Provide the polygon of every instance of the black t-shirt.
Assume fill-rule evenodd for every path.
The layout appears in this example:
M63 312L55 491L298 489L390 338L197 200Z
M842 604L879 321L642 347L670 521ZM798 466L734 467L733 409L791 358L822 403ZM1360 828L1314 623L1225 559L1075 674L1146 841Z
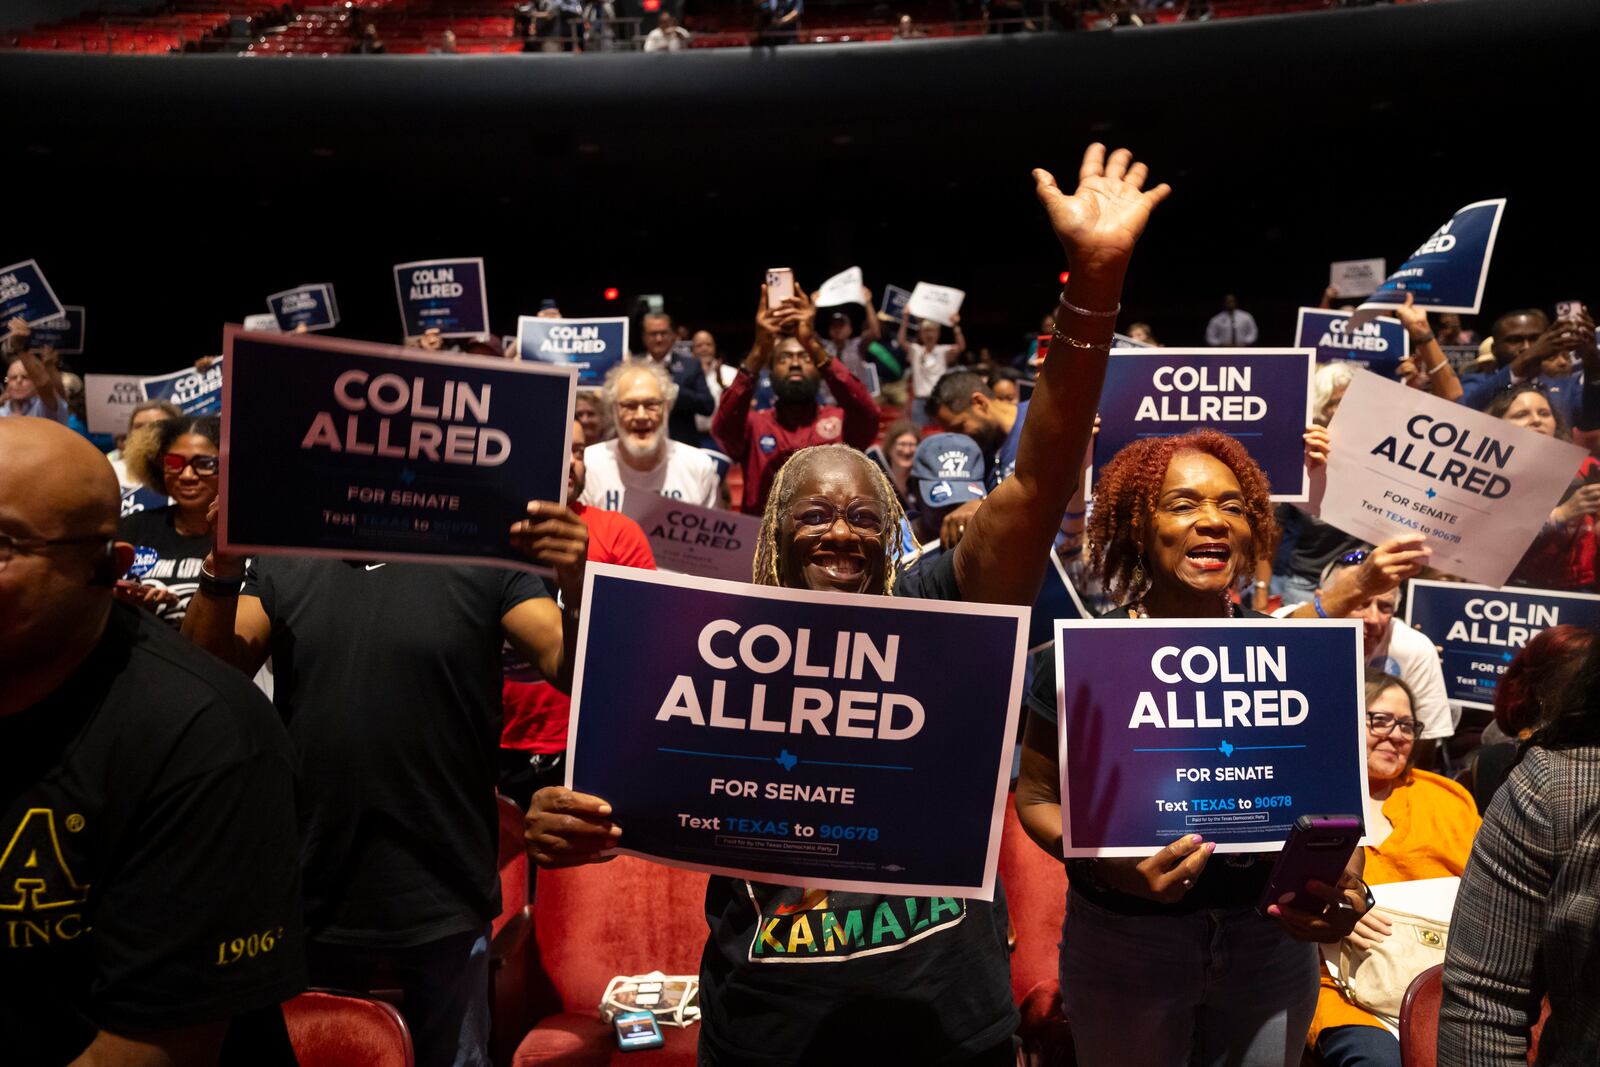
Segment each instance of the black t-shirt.
M261 1041L235 1042L240 1030L283 1034L278 1004L304 988L292 749L278 716L250 682L181 638L146 613L119 604L97 649L61 687L34 707L0 720L0 1060L10 1067L68 1063L103 1029L118 1033L173 1029L234 1018L228 1049L244 1045L250 1062L261 1062Z
M880 895L771 885L713 876L708 882L705 914L711 931L701 962L702 1062L764 1065L868 1062L934 1064L983 1052L1007 1040L1020 1021L1010 989L1006 903L997 879L995 901ZM950 553L899 579L897 595L960 601Z
M1104 885L1095 877L1093 861L1080 859L1066 861L1070 891L1080 893L1095 904L1126 915L1183 915L1206 909L1230 909L1255 906L1268 880L1276 853L1213 854L1194 886L1177 904L1167 904L1129 895ZM1025 700L1031 712L1057 725L1055 647L1053 643L1038 651L1033 660L1033 680ZM1127 606L1100 615L1102 619L1130 619ZM1271 617L1248 609L1236 609L1238 618L1262 619Z
M1302 512L1297 515L1299 533L1289 557L1289 571L1314 583L1318 581L1324 568L1335 559L1362 547L1363 541L1318 518ZM1280 513L1294 505L1281 504L1277 506Z
M531 574L497 568L269 557L257 560L250 570L244 595L258 597L270 621L276 703L287 725L301 763L303 864L308 935L323 942L393 948L410 947L480 928L498 912L496 777L500 733L502 616L526 600L547 595L543 582Z
M118 538L135 546L135 562L131 572L144 583L171 591L180 599L176 605L159 607L156 615L175 627L181 626L189 602L198 586L201 564L210 550L212 539L209 535L189 536L180 534L175 527L177 508L169 506L129 514L120 520Z

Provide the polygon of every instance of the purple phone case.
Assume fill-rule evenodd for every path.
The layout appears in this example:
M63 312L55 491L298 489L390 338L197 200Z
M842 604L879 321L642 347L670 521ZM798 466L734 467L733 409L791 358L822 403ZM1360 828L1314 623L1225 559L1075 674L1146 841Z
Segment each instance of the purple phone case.
M1257 907L1258 913L1265 914L1268 907L1288 892L1300 893L1307 882L1314 880L1331 885L1336 883L1358 844L1362 830L1361 819L1351 816L1302 816L1311 822L1310 830L1302 830L1298 820L1275 864ZM1348 838L1349 848L1311 848L1313 844L1337 841L1341 838Z

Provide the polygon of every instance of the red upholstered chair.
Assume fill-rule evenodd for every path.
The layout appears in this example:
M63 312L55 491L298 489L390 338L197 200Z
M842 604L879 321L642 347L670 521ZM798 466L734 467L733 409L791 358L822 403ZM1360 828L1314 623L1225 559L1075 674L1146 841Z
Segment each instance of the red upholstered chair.
M397 1009L384 1001L321 991L307 991L283 1004L284 1019L292 1047L301 1067L413 1067L414 1059L408 1027Z
M697 975L706 933L702 909L707 876L623 856L606 863L538 872L534 902L533 949L537 967L536 1009L541 1018L516 1049L512 1067L547 1065L574 1067L617 1063L637 1067L692 1067L696 1060L698 1027L662 1027L666 1043L663 1049L622 1053L617 1047L611 1029L598 1018L598 1004L611 977L659 971L669 974Z
M532 909L530 905L532 870L523 835L523 813L516 803L503 796L497 797L499 820L498 867L502 899L501 913L492 921L490 953L491 1057L498 1063L508 1063L518 1043L536 1017L529 999L529 972L532 965L531 943Z
M1062 1015L1059 978L1059 948L1066 903L1067 880L1063 864L1038 847L1022 829L1012 801L1008 796L998 869L1004 886L1011 923L1016 940L1011 959L1012 992L1022 1014L1020 1033L1029 1061L1063 1065L1074 1063L1070 1032Z
M1435 965L1422 972L1412 982L1403 997L1399 1020L1399 1037L1402 1067L1436 1067L1438 1022L1443 989L1442 974L1444 965Z

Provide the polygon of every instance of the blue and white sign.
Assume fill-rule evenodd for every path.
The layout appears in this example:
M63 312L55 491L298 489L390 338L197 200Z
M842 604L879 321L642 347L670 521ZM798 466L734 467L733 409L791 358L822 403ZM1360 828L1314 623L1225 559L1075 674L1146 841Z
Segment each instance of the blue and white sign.
M1361 628L1358 620L1138 620L1058 621L1055 643L1064 856L1146 856L1186 834L1199 834L1222 852L1279 851L1298 815L1364 815L1367 793Z
M1433 554L1429 565L1446 573L1492 586L1503 585L1563 496L1587 453L1581 448L1358 369L1329 427L1331 446L1327 466L1318 472L1308 510L1344 532L1376 544L1413 531L1425 534Z
M59 302L36 261L31 259L0 268L0 329L13 318L20 318L30 326L61 317L65 307Z
M160 376L141 378L140 384L145 400L165 400L174 404L186 415L214 415L222 412L223 357L215 357L204 372L191 367Z
M911 296L910 291L894 285L886 285L879 314L880 318L899 323L904 316ZM914 327L917 321L913 315L906 325Z
M580 368L579 385L597 386L603 383L606 373L628 355L629 321L625 318L597 318L577 319L522 316L518 320L518 345L521 359Z
M1352 313L1348 312L1302 307L1297 314L1296 346L1315 350L1317 362L1346 361L1368 367L1378 373L1393 374L1401 361L1410 355L1409 334L1399 319L1385 317L1374 318L1355 327L1351 326Z
M406 340L420 337L430 329L436 329L443 337L475 337L488 332L488 312L483 258L428 260L399 264L394 267L396 289Z
M1405 598L1405 619L1442 649L1442 665L1448 699L1467 708L1492 709L1498 682L1517 653L1540 631L1564 623L1592 629L1600 625L1600 595L1511 587L1497 589L1481 585L1414 579L1410 581Z
M85 310L83 306L65 305L62 317L46 320L33 326L29 343L32 348L51 348L63 355L80 355L84 349L85 321Z
M1296 502L1306 501L1309 486L1304 465L1303 435L1311 420L1311 388L1315 354L1305 349L1230 348L1112 350L1098 408L1102 421L1094 442L1094 466L1099 468L1135 439L1178 435L1200 427L1213 429L1235 436L1268 476L1274 500Z
M756 586L589 564L568 746L568 787L607 799L624 831L619 850L680 867L771 883L862 892L992 899L1021 691L1027 609ZM629 648L628 669L618 669L616 649Z
M86 421L91 434L121 435L128 432L131 415L137 406L147 400L141 379L137 376L89 374L84 376L84 396Z
M510 527L525 516L530 499L565 503L574 396L574 372L566 368L322 338L250 332L231 326L224 331L229 373L224 377L218 546L242 554L322 555L341 558L481 563L536 572L537 568L510 544Z
M1404 303L1407 293L1414 295L1416 305L1430 312L1478 313L1506 200L1502 198L1472 203L1460 209L1385 280L1356 313L1359 322L1395 305Z
M645 533L659 570L746 583L751 579L753 560L762 522L760 516L698 506L645 491L629 489L624 495L621 511L636 521Z
M291 332L301 325L311 332L334 328L340 320L332 285L324 283L299 286L267 297L267 306L277 321L282 332Z

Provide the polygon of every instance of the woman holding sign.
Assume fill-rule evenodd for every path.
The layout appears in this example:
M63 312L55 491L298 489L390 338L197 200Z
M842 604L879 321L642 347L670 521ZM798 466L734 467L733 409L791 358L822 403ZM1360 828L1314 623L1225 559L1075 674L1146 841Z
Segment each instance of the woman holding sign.
M1153 209L1171 191L1165 184L1145 191L1147 168L1128 153L1093 144L1084 155L1077 191L1068 196L1047 171L1035 171L1036 192L1067 255L1071 274L1020 444L1016 470L973 517L958 548L909 576L898 575L900 502L882 469L860 452L838 444L802 449L783 467L768 496L754 570L758 584L805 590L1031 605L1041 584L1050 546L1079 478L1075 464L1061 464L1056 457L1082 455L1087 447L1128 261ZM708 884L705 914L711 933L702 961L701 1063L901 1062L922 1064L1013 1064L1017 1015L1009 986L1005 901L893 897L768 885L714 877ZM602 861L624 832L603 798L548 788L535 795L526 830L531 854L544 867ZM807 942L799 957L781 958L805 916L835 918L825 945Z
M1334 942L1349 932L1365 905L1365 889L1350 871L1337 887L1311 883L1316 900L1272 905L1266 918L1254 911L1271 870L1274 853L1212 856L1215 844L1189 834L1149 857L1068 861L1070 889L1061 960L1062 1001L1083 1067L1163 1067L1188 1063L1256 1067L1297 1066L1317 999L1318 967L1314 942ZM1121 606L1106 619L1216 619L1265 616L1236 607L1231 595L1237 579L1269 555L1276 535L1266 477L1237 440L1214 430L1199 430L1183 436L1138 440L1114 456L1097 477L1088 535L1088 563ZM1025 830L1050 855L1063 855L1054 649L1037 660L1015 803ZM1371 555L1351 580L1322 599L1327 616L1338 617L1419 570L1428 553L1421 547L1391 545Z

